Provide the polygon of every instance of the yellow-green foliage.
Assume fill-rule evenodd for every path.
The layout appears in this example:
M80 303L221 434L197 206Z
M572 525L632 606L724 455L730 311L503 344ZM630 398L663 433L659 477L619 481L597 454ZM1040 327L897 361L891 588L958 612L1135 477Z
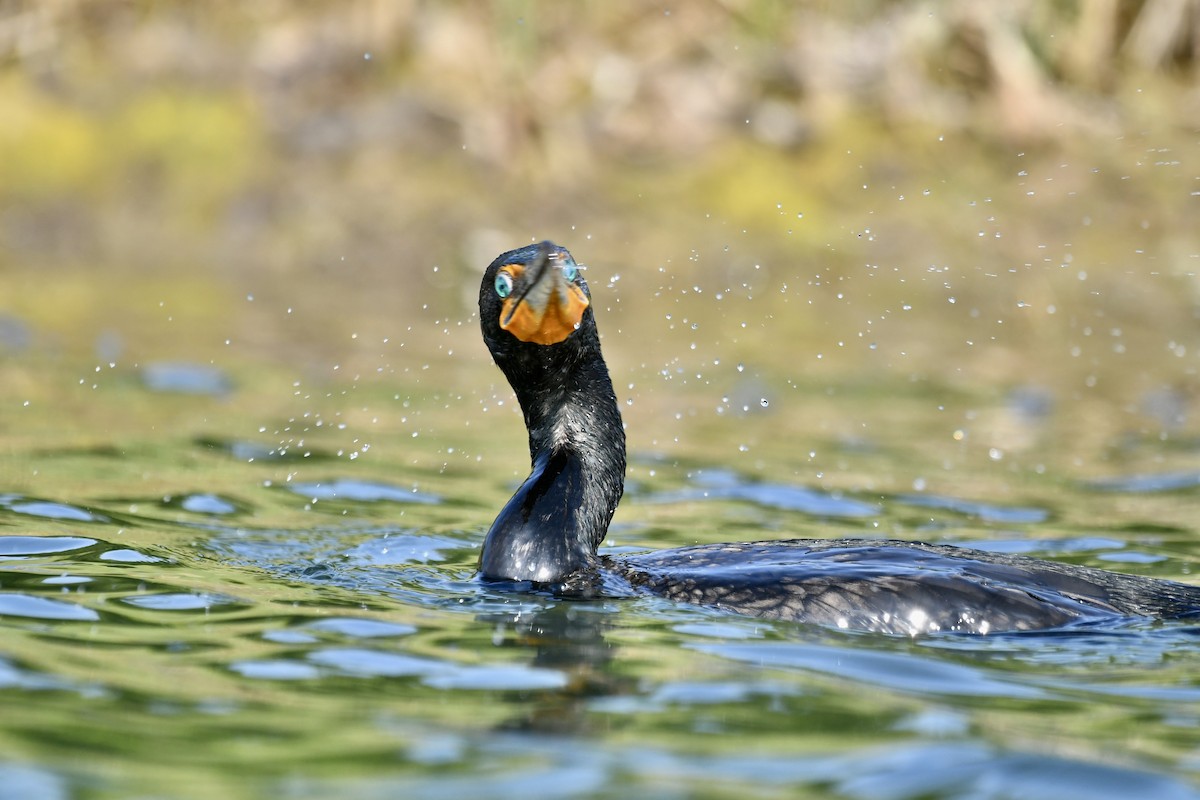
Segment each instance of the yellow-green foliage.
M246 104L235 95L189 91L176 86L156 88L124 98L111 109L85 111L78 102L59 101L55 95L34 88L20 73L10 73L0 84L0 199L11 201L51 199L61 195L101 195L118 198L132 193L205 217L223 201L244 188L262 151L260 126Z
M218 203L243 187L261 150L256 121L236 96L185 92L175 89L152 91L134 98L122 107L107 126L106 135L109 155L140 178L146 179L153 191L160 192L194 212L204 215Z
M101 174L103 157L103 131L96 125L96 121L77 108L58 103L52 96L34 89L18 74L9 74L0 81L0 197L8 199L50 197L65 190L87 187Z

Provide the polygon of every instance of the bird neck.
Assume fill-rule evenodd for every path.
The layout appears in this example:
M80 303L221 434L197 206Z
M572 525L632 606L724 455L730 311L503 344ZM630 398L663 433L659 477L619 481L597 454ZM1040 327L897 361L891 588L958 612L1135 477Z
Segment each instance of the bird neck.
M594 357L565 364L547 364L543 375L531 374L526 363L521 380L512 382L528 428L532 468L529 476L496 518L485 540L480 562L482 576L489 579L529 581L547 584L561 583L574 573L590 568L623 492L625 465L625 436L610 377L597 348Z

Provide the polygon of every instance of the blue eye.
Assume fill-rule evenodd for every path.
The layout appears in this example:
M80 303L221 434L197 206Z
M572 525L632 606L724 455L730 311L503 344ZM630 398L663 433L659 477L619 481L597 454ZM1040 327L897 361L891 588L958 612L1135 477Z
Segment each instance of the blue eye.
M512 277L506 273L502 272L497 274L494 285L496 293L500 298L505 298L511 294L514 284Z
M576 278L578 274L578 269L576 264L572 261L569 261L562 266L562 274L564 279L569 282L573 282Z

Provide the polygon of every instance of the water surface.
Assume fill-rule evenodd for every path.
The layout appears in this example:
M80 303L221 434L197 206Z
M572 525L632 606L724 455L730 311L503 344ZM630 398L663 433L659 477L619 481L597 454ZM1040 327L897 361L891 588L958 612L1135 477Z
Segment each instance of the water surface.
M444 438L383 433L371 439L375 459L336 457L338 433L313 432L302 453L267 436L166 438L137 445L136 456L98 447L39 453L41 471L65 470L90 491L40 496L16 490L0 495L0 690L5 698L1 797L458 797L777 796L801 793L841 797L1195 797L1200 783L1200 630L1194 623L1135 620L1071 630L985 636L877 636L755 620L647 597L576 602L508 592L476 583L473 566L485 527L522 475L520 418L505 412L494 434L451 446L464 421L455 407L422 418ZM886 491L864 487L889 472L925 473L918 442L904 459L860 440L831 445L861 488L831 487L799 466L808 454L736 467L702 445L673 452L637 449L635 435L629 489L606 546L611 553L732 539L877 535L948 542L1186 580L1200 567L1200 547L1192 528L1167 522L1187 517L1200 505L1188 473L1128 471L1085 480L1051 470L991 474L991 490L971 495L936 492L927 484ZM751 415L729 427L738 441L767 441L774 424L770 415ZM170 493L130 494L124 469L149 470ZM453 458L456 445L488 457Z

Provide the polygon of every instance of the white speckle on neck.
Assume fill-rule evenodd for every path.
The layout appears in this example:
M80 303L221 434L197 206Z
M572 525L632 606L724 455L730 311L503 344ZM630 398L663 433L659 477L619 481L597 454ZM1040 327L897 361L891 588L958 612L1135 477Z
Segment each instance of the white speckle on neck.
M565 405L560 411L552 428L551 439L551 446L558 450L568 445L575 449L586 439L586 434L592 424L591 415L579 407L571 405Z

